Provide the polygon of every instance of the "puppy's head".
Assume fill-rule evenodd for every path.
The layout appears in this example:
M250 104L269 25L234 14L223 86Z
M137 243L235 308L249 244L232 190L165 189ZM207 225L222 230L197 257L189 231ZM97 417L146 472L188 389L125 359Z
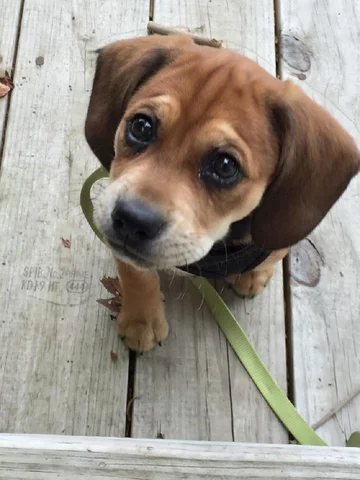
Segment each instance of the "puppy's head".
M183 266L197 261L207 254L215 243L225 238L232 224L251 214L251 237L256 244L267 249L278 249L292 245L307 235L320 221L342 193L359 168L359 153L354 143L330 115L304 95L301 90L289 82L282 82L272 77L252 61L231 51L197 46L186 36L148 37L118 42L104 48L99 54L85 130L88 143L103 165L110 170L110 184L101 197L95 215L97 224L118 256L140 268Z

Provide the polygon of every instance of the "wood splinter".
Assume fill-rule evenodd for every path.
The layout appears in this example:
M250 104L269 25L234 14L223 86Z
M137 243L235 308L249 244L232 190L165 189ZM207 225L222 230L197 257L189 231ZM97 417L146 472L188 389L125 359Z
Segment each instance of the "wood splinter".
M222 48L222 41L214 39L206 38L200 36L185 32L180 31L173 28L164 26L154 22L150 21L147 26L148 33L149 35L153 34L166 35L185 35L189 36L193 39L196 44L204 46L208 46L216 48Z

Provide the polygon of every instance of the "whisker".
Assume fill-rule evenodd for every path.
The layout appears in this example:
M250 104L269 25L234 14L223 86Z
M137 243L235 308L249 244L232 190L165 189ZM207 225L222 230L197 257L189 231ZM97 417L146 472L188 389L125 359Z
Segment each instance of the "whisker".
M225 289L225 280L222 280L222 286L220 290L219 292L218 290L219 295L221 296Z
M176 298L176 300L179 300L183 298L182 295L182 290Z
M173 272L173 273L170 281L168 286L170 289L172 285L176 274L176 271L174 267Z
M205 298L204 294L202 293L201 289L198 289L198 290L201 295L201 300L199 305L197 309L197 312L200 311L204 304Z

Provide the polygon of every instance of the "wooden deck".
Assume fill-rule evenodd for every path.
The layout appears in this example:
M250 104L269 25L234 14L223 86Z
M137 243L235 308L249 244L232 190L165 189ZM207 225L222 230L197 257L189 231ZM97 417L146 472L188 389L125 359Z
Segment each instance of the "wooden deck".
M0 317L0 431L5 433L154 438L288 444L289 436L265 402L230 349L206 307L185 278L162 278L171 333L162 347L137 358L130 354L118 338L108 311L95 300L108 295L100 283L102 276L115 274L109 252L92 233L80 212L79 195L83 181L98 165L84 139L83 127L95 64L95 49L116 39L145 35L149 18L168 26L186 27L193 33L223 40L225 46L248 55L273 74L292 79L336 117L360 143L360 49L359 37L360 0L329 2L322 0L193 0L182 1L169 0L61 0L0 0L0 71L9 70L14 74L15 90L0 102L0 297L2 301ZM280 267L268 288L255 300L241 300L226 289L222 294L252 340L265 364L311 425L360 388L360 178L356 179L319 228L308 238L293 248L285 275ZM360 429L360 395L356 396L317 430L331 446L343 446L350 433ZM46 476L10 477L0 472L0 478L54 478ZM64 246L61 238L71 240L70 249ZM109 352L115 351L119 358L112 362ZM355 476L329 478L360 478Z
M132 480L287 480L296 478L300 479L359 480L360 458L357 449L350 448L344 453L344 448L303 447L288 445L267 445L209 442L174 441L108 438L53 436L48 437L33 435L9 435L5 436L0 434L0 480L105 480L111 479Z

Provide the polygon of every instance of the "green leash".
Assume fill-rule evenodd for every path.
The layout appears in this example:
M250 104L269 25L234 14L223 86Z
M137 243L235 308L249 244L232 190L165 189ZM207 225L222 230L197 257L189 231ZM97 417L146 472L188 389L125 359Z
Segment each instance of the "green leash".
M326 444L305 421L275 381L258 355L244 331L213 286L205 278L190 276L191 281L199 290L232 348L257 387L271 408L283 424L299 443L303 445L326 446ZM93 206L90 195L92 185L101 178L108 177L108 173L102 166L89 176L83 186L80 197L80 203L84 214L90 226L102 242L102 235L96 227L93 220ZM354 432L347 443L347 447L360 447L360 432Z

